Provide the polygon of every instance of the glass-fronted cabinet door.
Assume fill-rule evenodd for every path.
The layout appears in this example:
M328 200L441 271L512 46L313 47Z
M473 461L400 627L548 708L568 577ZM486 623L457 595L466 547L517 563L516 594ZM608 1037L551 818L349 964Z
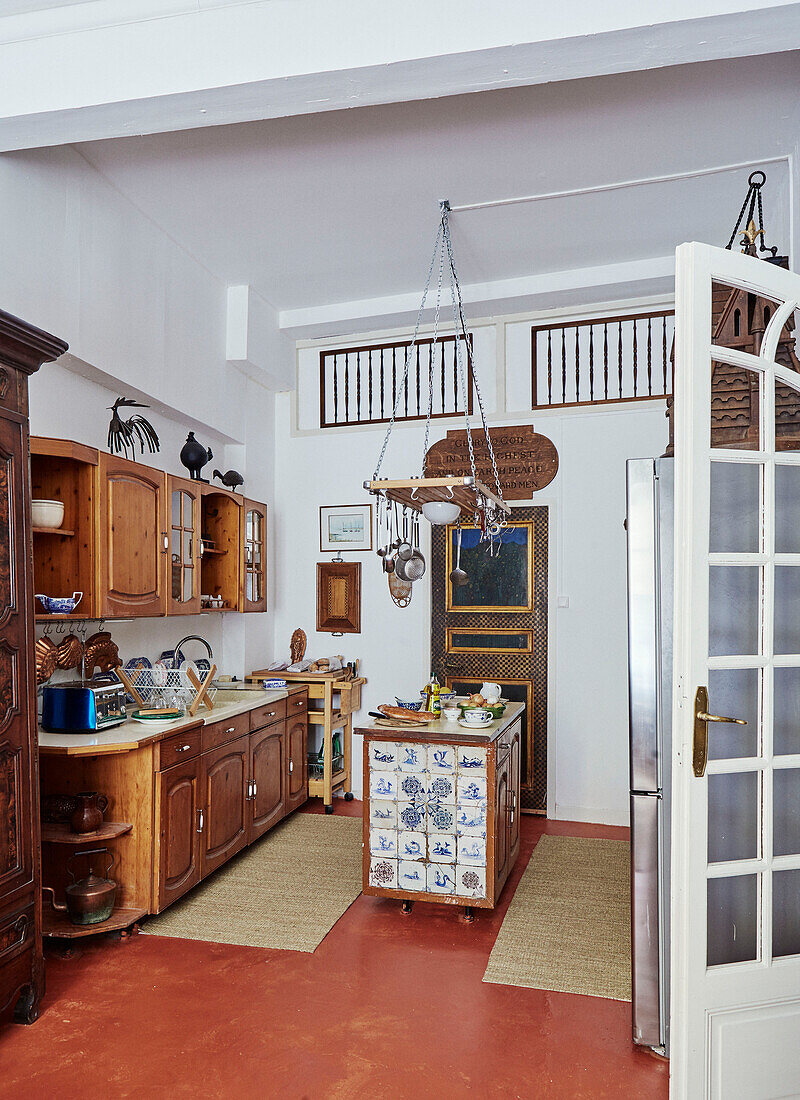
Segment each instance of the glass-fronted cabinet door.
M168 504L169 518L169 550L167 556L167 586L168 614L197 614L200 610L200 490L198 484L186 479L170 476L168 480L169 498Z
M247 612L265 611L267 606L266 584L267 580L267 559L266 548L267 526L267 509L265 505L246 499L244 511L243 538L243 610Z

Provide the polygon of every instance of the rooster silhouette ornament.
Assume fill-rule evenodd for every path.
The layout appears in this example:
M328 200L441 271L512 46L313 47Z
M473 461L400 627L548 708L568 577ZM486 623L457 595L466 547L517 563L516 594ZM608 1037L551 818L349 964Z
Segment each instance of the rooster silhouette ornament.
M119 397L109 409L113 414L109 425L107 445L110 453L122 454L126 457L135 458L135 448L137 441L143 456L146 445L150 453L159 451L160 445L158 436L154 428L143 416L136 414L125 420L120 417L119 412L120 408L146 408L150 406L125 397Z

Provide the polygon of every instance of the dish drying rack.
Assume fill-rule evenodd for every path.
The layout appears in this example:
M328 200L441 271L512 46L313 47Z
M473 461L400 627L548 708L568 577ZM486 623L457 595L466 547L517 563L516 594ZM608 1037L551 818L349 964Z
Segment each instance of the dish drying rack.
M174 709L176 699L180 700L180 706L192 716L196 715L201 705L213 710L217 688L210 688L218 667L213 664L202 678L190 667L183 670L179 668L138 666L133 669L116 668L116 674L141 709L154 711Z

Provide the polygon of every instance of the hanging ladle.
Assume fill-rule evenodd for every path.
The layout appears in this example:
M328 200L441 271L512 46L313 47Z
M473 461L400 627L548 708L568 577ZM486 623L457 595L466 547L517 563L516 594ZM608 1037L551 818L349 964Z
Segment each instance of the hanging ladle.
M465 571L461 569L460 563L461 559L461 550L462 530L460 522L457 528L457 553L456 566L450 573L449 578L452 584L456 587L465 585L470 581Z

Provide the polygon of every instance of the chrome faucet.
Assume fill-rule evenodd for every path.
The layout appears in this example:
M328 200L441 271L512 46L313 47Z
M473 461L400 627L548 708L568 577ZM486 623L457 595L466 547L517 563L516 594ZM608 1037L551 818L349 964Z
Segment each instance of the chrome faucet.
M211 647L207 640L200 636L196 635L190 635L181 639L181 640L175 647L176 660L183 644L191 640L197 641L203 645L207 651L209 661L213 664L213 652Z

